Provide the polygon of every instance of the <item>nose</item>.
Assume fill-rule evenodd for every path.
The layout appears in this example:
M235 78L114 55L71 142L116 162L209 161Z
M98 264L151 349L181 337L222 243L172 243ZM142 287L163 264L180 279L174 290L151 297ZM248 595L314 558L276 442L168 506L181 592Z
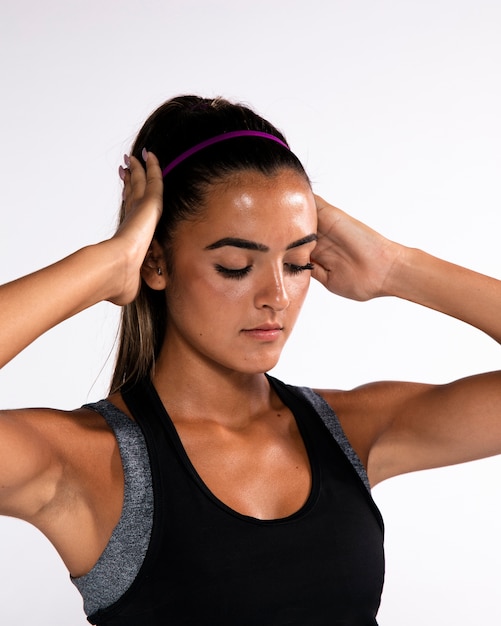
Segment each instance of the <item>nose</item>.
M290 303L289 295L285 283L283 270L278 268L271 268L266 272L264 272L259 282L255 298L255 304L257 308L269 308L275 311L280 311L286 309Z

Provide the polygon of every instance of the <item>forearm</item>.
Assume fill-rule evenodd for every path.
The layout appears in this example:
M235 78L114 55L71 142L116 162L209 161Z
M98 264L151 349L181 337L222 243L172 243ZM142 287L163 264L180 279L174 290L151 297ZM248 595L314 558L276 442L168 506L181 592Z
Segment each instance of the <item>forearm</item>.
M412 248L403 248L386 281L384 288L385 293L411 301L454 317L482 330L501 344L501 281L478 273L434 257L420 250Z
M68 257L48 267L0 287L0 367L2 367L39 336L57 324L96 303L112 297L117 289L116 283L120 278L116 271L118 260L115 248L109 241L81 249Z
M84 248L50 267L0 287L0 368L4 365L39 336L62 321L103 300L109 300L118 305L124 305L133 301L139 291L141 280L141 267L149 248L162 211L163 185L162 173L155 155L151 153L145 153L146 173L137 159L130 157L128 170L122 170L125 187L124 203L125 217L114 237L96 245Z

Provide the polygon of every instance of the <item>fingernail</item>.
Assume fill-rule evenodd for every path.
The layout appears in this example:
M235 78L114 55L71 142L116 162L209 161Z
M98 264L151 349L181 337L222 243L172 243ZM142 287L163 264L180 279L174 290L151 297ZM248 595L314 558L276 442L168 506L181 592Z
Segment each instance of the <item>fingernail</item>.
M119 176L122 181L125 181L125 169L120 165L118 169Z
M128 168L130 165L130 159L128 155L126 153L123 158L126 165Z
M148 152L145 147L144 149L143 147L142 152L142 157L144 161L145 162L146 162L148 157Z

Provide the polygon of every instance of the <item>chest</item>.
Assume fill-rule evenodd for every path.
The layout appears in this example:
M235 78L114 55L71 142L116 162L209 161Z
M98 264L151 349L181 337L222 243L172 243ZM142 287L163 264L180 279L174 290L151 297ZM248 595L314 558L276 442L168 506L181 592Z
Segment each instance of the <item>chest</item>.
M144 566L147 585L139 586L133 602L140 610L146 593L149 623L161 623L166 615L186 618L186 624L290 624L318 626L332 622L333 617L347 623L374 624L382 583L383 564L382 529L367 492L349 461L317 417L297 422L300 446L285 445L286 458L305 459L309 485L302 497L304 501L283 516L259 517L240 509L218 489L229 483L235 493L248 474L256 473L258 479L248 476L246 485L259 484L261 491L276 479L283 494L289 480L279 474L294 471L295 466L278 463L272 481L260 467L267 457L283 457L274 447L260 449L260 436L246 437L255 444L242 448L234 437L214 437L204 440L196 431L166 423L149 440L155 503L155 517L149 551ZM237 462L230 462L235 446L239 450ZM239 501L260 502L258 496ZM267 463L268 471L275 465ZM210 443L211 450L203 452Z
M270 412L247 424L245 428L234 428L203 422L173 421L180 446L180 454L211 493L230 508L242 514L261 519L275 519L290 516L306 502L311 489L311 469L307 451L301 434L293 415L287 408L278 412Z
M286 457L307 458L310 480L309 492L303 505L286 517L263 519L241 513L211 491L208 482L215 489L224 482L236 484L248 473L256 472L261 483L267 479L259 467L270 457L281 458L281 443L262 449L259 431L246 440L255 444L243 449L236 438L212 436L207 440L166 419L154 394L135 394L129 398L146 439L153 487L154 511L151 538L141 569L127 593L109 610L100 611L93 623L109 626L135 626L139 623L164 624L168 621L194 626L205 624L263 626L281 624L319 626L334 623L374 625L383 580L384 564L382 544L383 534L381 519L364 484L364 474L350 457L350 448L337 426L332 429L323 413L326 408L313 393L300 401L277 385L297 419L300 445L289 447L291 440L286 436ZM233 449L238 449L237 462L231 462ZM217 467L226 480L217 477ZM277 477L282 486L288 482ZM232 472L239 478L233 481Z

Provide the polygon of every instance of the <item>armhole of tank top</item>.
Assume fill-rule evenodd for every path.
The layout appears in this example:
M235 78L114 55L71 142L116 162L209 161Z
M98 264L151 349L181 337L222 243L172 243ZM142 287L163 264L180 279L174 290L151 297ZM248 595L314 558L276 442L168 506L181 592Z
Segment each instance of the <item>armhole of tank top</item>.
M95 403L84 406L102 415L115 434L120 453L124 475L124 497L121 516L102 554L90 572L83 576L71 579L83 597L85 614L89 617L116 604L128 591L136 580L145 560L148 550L152 531L154 510L152 482L149 457L144 435L137 424L106 399Z
M149 379L144 379L121 389L121 395L133 417L135 421L128 419L142 434L141 440L145 446L148 465L152 503L151 525L147 551L144 555L141 566L135 578L127 589L113 604L99 609L87 619L94 624L116 619L122 608L136 588L146 580L152 564L156 558L156 546L161 539L161 530L163 526L163 506L155 506L155 501L161 501L164 493L164 479L158 465L158 455L157 442L161 434L161 426L155 418L159 409L155 404L155 394L151 391L152 384Z
M277 391L277 387L287 393L287 392L307 406L323 423L332 438L342 452L346 460L350 465L358 478L358 483L365 494L381 529L384 533L384 522L380 511L372 497L370 485L366 470L360 459L348 440L334 411L326 401L312 389L308 387L299 387L286 384L270 376L266 376Z
M324 399L312 389L308 387L298 387L285 384L271 377L267 377L272 381L277 383L295 395L301 398L314 408L331 435L337 443L352 466L368 491L370 492L371 490L366 470L360 459L348 440L334 411Z

